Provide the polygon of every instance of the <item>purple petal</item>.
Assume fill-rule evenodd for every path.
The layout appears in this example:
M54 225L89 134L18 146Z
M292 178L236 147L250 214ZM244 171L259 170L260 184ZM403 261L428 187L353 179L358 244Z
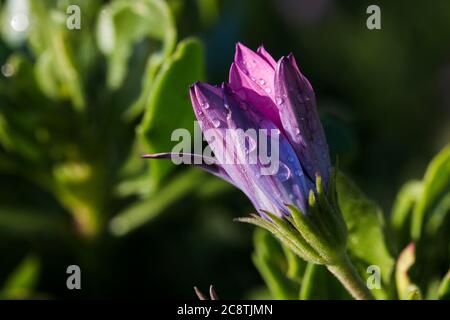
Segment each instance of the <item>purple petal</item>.
M282 57L278 63L275 78L275 91L283 127L289 140L293 146L306 172L310 179L315 180L315 176L318 172L326 184L328 181L331 167L328 148L322 126L317 111L314 92L308 80L300 72L293 56L290 54L288 58Z
M190 89L190 94L194 112L202 130L214 128L218 130L222 130L226 120L224 113L226 110L223 101L222 93L220 89L205 83L196 82Z
M257 140L252 142L257 146L260 146L262 136L259 135L259 129L264 129L269 136L272 129L279 133L278 138L279 144L278 157L272 160L278 161L279 165L277 173L269 175L262 174L263 165L258 157L256 162L250 163L247 152L241 152L238 156L239 163L243 163L243 165L234 168L245 173L246 184L250 189L250 193L258 195L256 200L258 205L257 209L264 209L275 213L286 212L284 203L291 203L299 206L302 210L306 209L306 201L308 192L310 187L306 178L303 173L303 169L291 145L273 122L265 118L253 108L249 107L245 107L245 102L239 100L239 97L232 92L231 88L224 86L223 91L224 100L229 107L230 113L227 119L229 128L246 130L254 129L258 135ZM238 131L234 130L235 135L233 141L234 146L240 150L248 150L245 140L237 136ZM275 212L271 211L274 204L277 209ZM263 139L268 139L270 145L270 138L264 136Z
M260 56L266 60L272 67L275 71L277 65L276 61L273 58L265 49L262 45L258 48L257 52Z
M191 164L228 182L234 185L236 185L229 176L217 162L215 159L206 157L202 155L193 154L187 153L181 153L177 154L173 153L159 153L155 154L148 154L142 155L142 158L155 159L172 159L172 156L187 156L191 158L190 164Z
M275 66L266 60L266 57L255 52L243 45L239 43L236 46L234 62L238 68L244 75L248 77L253 85L253 89L259 91L261 95L266 95L270 97L274 97L273 83L275 70Z
M234 64L236 70L232 71L238 75L230 73L230 85L235 90L241 87L244 87L256 93L257 95L270 98L270 100L274 101L274 83L275 67L268 62L264 56L254 52L240 43L236 45Z
M261 90L254 90L254 83L252 83L251 79L247 76L237 67L236 63L233 63L230 69L230 73L229 78L231 88L238 94L241 99L246 101L251 107L256 109L267 118L273 122L280 128L282 127L279 113L274 102L271 97L261 94Z
M254 196L255 192L252 191L252 182L246 176L245 172L242 167L235 163L236 153L236 149L226 145L226 136L228 127L227 116L230 112L229 107L223 98L223 92L222 90L203 83L196 83L191 89L191 98L198 121L199 120L201 128L215 156L219 161L221 169L228 175L229 179L249 197L253 204L257 203Z

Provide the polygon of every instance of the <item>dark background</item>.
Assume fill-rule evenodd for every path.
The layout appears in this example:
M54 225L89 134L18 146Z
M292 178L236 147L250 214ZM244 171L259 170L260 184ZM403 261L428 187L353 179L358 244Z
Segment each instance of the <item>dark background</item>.
M350 175L369 196L379 202L388 216L398 188L409 179L421 178L428 162L450 139L450 1L365 1L301 0L279 0L217 1L217 9L206 18L199 14L200 1L187 1L168 1L175 13L178 39L194 36L200 38L206 49L206 78L211 84L226 81L237 40L254 49L262 44L276 59L293 51L303 73L309 78L315 90L333 159L338 156L341 169ZM63 298L135 297L158 298L190 298L194 296L192 288L195 284L204 290L213 282L221 297L234 299L254 296L264 285L251 261L253 227L232 222L233 218L246 215L253 210L242 193L223 184L215 185L213 178L206 178L203 188L217 187L218 191L205 194L197 191L174 201L151 221L122 237L112 236L106 227L93 239L85 239L76 232L71 216L55 196L27 176L25 171L19 173L6 166L0 166L0 287L26 256L32 254L38 266L31 288L26 295ZM48 100L33 93L34 86L1 76L0 114L9 106L17 105L16 117L4 117L8 123L20 122L22 111L40 107ZM87 104L95 104L105 89L105 61L99 53L94 67L88 70L86 89L93 98ZM57 110L58 125L48 127L60 136L69 136L78 130L75 113ZM71 264L79 264L82 270L82 291L66 290L66 267ZM12 53L21 52L28 57L31 64L36 63L26 43L13 48L0 39L0 63L4 64ZM370 3L381 6L382 30L366 29L366 9ZM116 152L131 153L126 142L133 139L134 128L129 128L110 139L125 147ZM40 228L27 216L39 207L47 222ZM106 221L116 214L123 203L111 201L103 217ZM0 156L15 161L13 153L0 142ZM9 219L17 208L24 220ZM132 95L135 89L125 88L120 92L121 96ZM91 143L81 138L78 143ZM123 156L113 160L123 162ZM86 27L88 34L95 31Z

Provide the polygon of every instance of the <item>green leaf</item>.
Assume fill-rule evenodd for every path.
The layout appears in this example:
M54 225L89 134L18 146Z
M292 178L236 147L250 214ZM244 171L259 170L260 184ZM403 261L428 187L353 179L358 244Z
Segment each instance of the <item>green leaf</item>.
M204 79L205 72L203 47L199 41L194 39L188 39L179 43L176 51L164 64L155 81L151 96L149 103L146 107L144 117L138 130L142 142L144 146L143 153L153 153L170 151L173 147L171 139L172 132L177 129L182 128L189 130L192 135L195 119L191 104L189 97L189 86L195 82ZM157 183L174 167L172 163L168 161L152 161L150 166L152 177Z
M300 292L300 300L315 300L338 299L353 299L336 278L329 272L325 266L309 263L304 274Z
M445 218L450 211L450 192L443 197L441 201L439 201L435 208L431 213L429 218L426 224L425 230L428 236L432 237L437 234L439 228L444 225Z
M60 12L49 6L48 3L41 1L31 1L31 15L30 20L34 23L30 28L30 33L29 42L37 58L36 67L36 76L41 89L51 98L55 98L55 85L58 84L58 98L69 98L76 110L81 111L85 108L85 99L82 80L76 65L72 47L70 43L67 39L69 31L66 26L65 15L61 17ZM45 82L50 80L51 84Z
M376 265L380 268L383 287L381 290L372 290L375 295L384 297L389 286L394 264L394 260L391 255L388 248L384 231L384 221L382 211L374 202L369 199L343 174L339 172L337 176L337 182L338 202L348 228L348 249L350 256L355 258L364 264L365 269L371 265ZM368 275L360 272L364 280Z
M152 52L149 58L147 74L144 83L144 99L149 93L148 88L159 64L172 53L176 40L176 31L172 15L165 2L160 0L137 0L133 1L123 0L117 0L106 6L102 10L98 21L97 30L97 40L100 50L108 57L108 85L114 89L118 88L122 83L126 74L127 66L128 61L132 53L133 47L139 42L145 39L150 39L162 42L160 50Z
M414 210L411 228L411 234L414 239L419 239L422 233L425 216L442 194L450 190L450 145L448 145L432 160L427 169L423 181L423 192L416 205Z
M397 195L392 211L391 216L391 224L392 228L395 232L400 246L404 246L409 241L410 231L411 225L410 227L412 213L415 205L417 201L421 196L423 189L423 185L421 181L414 180L407 183L403 186Z
M295 253L285 246L283 245L283 249L286 257L287 263L287 270L286 274L288 278L299 283L301 283L302 280L307 266L307 262L299 257Z
M34 290L36 286L38 279L40 271L40 262L36 256L30 255L26 257L7 279L2 289L0 296L6 299L21 299L30 297Z
M450 270L449 270L442 280L439 287L438 291L438 295L440 300L450 300Z
M292 299L296 299L296 292L298 292L298 284L290 280L286 275L288 266L282 247L270 233L260 228L256 228L254 234L254 244L255 250L252 258L255 265L263 278L271 293L273 298L279 300Z

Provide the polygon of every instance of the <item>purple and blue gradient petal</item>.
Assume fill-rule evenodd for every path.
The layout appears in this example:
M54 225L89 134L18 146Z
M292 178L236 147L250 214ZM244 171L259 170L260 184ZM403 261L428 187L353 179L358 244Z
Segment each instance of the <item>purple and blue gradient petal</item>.
M239 163L245 162L245 167L240 169L247 172L247 179L249 179L253 188L259 188L265 196L264 200L269 200L272 207L275 203L276 211L271 211L277 214L283 213L288 214L284 204L287 203L297 205L303 212L306 208L306 198L309 188L308 183L304 176L302 167L293 149L287 140L277 127L268 119L267 119L256 110L248 106L246 102L241 100L228 86L224 86L223 89L225 101L230 111L228 115L228 126L231 130L230 133L236 133L233 146L240 150L246 150L245 141L240 141L238 134L238 130L246 131L252 129L259 133L261 129L268 133L267 138L258 135L257 140L252 143L258 147L262 139L268 139L266 142L270 143L270 136L271 129L279 133L277 136L279 144L279 156L276 160L279 166L277 173L269 175L262 174L263 164L259 161L253 164L246 159L238 159ZM270 211L267 207L267 203L260 203L257 209ZM240 156L246 156L248 152L242 152Z
M299 70L292 54L287 57L282 57L278 63L275 78L275 93L278 106L283 127L289 140L296 152L308 176L314 181L316 175L320 174L325 184L328 182L331 167L327 142L324 133L317 110L314 92L308 80L303 76Z
M314 91L308 80L302 75L292 54L277 61L261 46L256 53L238 42L236 46L235 59L230 69L229 84L223 84L220 88L204 83L196 83L189 89L194 111L208 143L216 158L208 164L198 165L203 169L235 185L245 193L264 218L264 210L281 216L289 214L285 204L295 204L303 213L308 214L307 198L310 190L315 190L315 175L320 174L326 188L329 178L331 167L325 135L317 111ZM279 147L278 157L279 168L277 172L272 174L263 174L265 165L260 161L259 154L255 163L248 160L249 146L259 146L262 139L268 139L268 145L272 142L270 132L277 132ZM251 129L258 133L254 142L249 140L251 136L242 138L241 133ZM171 158L170 153L145 156L153 158ZM259 129L265 129L268 135L262 138ZM194 158L203 156L197 155L188 155ZM232 163L223 159L233 159Z

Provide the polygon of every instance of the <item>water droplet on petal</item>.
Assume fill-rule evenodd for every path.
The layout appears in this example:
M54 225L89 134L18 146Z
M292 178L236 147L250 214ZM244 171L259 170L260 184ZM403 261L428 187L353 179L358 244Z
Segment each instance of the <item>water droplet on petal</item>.
M298 137L300 134L300 129L299 128L295 128L295 133Z
M284 102L283 98L279 97L277 97L276 100L276 104L279 105L283 104Z
M209 109L210 106L209 103L205 102L207 103L203 103L203 105L202 105L204 109Z
M259 82L262 86L263 85L266 83L264 79L260 79Z
M298 169L299 170L295 170L294 174L299 177L303 176L303 172L302 171Z
M291 171L288 166L283 163L280 162L278 171L276 175L280 182L284 182L288 180L289 179L291 175Z
M294 157L293 156L289 156L288 159L289 162L293 162L294 161Z
M271 89L268 87L267 87L264 89L266 93L271 93Z
M216 128L220 127L221 123L221 121L217 119L213 119L212 122L213 126Z

